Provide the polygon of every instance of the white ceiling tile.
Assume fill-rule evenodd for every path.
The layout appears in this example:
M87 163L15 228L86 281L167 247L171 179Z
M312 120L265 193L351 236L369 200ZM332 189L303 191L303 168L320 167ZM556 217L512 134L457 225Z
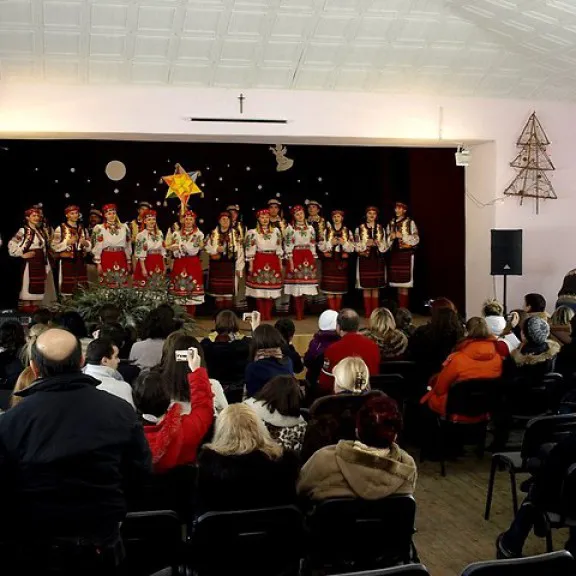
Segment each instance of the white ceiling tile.
M91 56L107 56L122 57L125 55L126 41L126 36L114 34L91 34L89 50Z
M207 65L194 65L174 64L170 75L171 83L179 85L202 86L209 86L211 81L212 73L212 67Z
M134 47L134 57L147 57L168 58L170 45L170 37L152 36L146 36L140 35L136 37Z
M76 56L79 54L80 46L80 33L73 32L47 31L44 34L44 53L50 55L72 55Z
M314 32L314 37L320 38L337 39L341 39L346 36L350 29L351 24L355 21L352 16L340 16L322 15L319 19Z
M261 36L266 16L266 12L232 12L228 25L228 32L230 35L247 36L256 37Z
M370 67L375 63L379 54L385 51L385 47L380 44L351 44L346 47L343 64L349 66L353 65Z
M0 54L17 54L32 53L34 50L34 42L35 36L33 31L21 30L0 30Z
M80 65L78 61L66 60L59 60L45 59L44 64L44 74L46 79L52 82L77 83L79 79L80 69Z
M317 6L320 7L323 5L323 0L280 0L279 8L283 10L285 9L289 10L306 11L311 12L315 10Z
M389 15L385 16L377 17L364 17L361 21L356 34L356 40L372 40L385 41L389 40L389 34L396 21Z
M306 89L321 90L325 88L329 88L333 78L334 72L334 68L313 68L301 67L297 74L295 81L295 87L302 89Z
M124 61L106 60L99 61L97 60L90 60L88 67L88 80L90 83L101 84L107 84L111 83L115 84L127 81L126 65Z
M213 85L217 87L232 88L238 88L250 86L250 77L253 70L251 66L229 66L220 64L214 69Z
M250 62L254 60L260 45L259 41L229 39L225 39L222 43L222 47L220 57L221 60L226 61L239 61Z
M305 64L336 65L337 63L339 54L343 46L342 44L315 43L311 43L305 53L303 60Z
M301 44L297 42L287 42L269 41L263 48L263 61L266 63L279 63L296 62L302 52L303 48Z
M218 25L222 12L221 10L213 9L187 8L186 12L183 30L186 33L193 33L208 34L212 36L216 36Z
M8 58L3 58L0 62L0 81L18 79L32 79L36 77L36 64L34 60L29 58L17 58L12 59Z
M330 12L359 12L359 4L358 0L325 0L324 6L324 10Z
M32 6L30 1L5 0L0 3L0 25L4 26L11 25L33 25Z
M131 80L136 83L153 84L164 84L168 83L170 67L169 63L143 62L133 62L131 66Z
M339 90L354 91L363 91L370 74L369 70L347 69L341 69L335 80L335 89Z
M266 66L258 68L256 78L253 86L257 88L278 89L286 89L291 87L294 72L293 68L270 67Z
M177 55L177 59L209 60L211 59L215 44L215 40L211 38L184 38L186 37L180 39Z
M44 26L70 27L79 27L81 23L82 4L78 2L44 2L43 7Z
M312 15L308 14L300 14L278 13L272 26L271 33L271 37L297 38L301 38L306 35L313 21Z
M138 13L138 30L145 30L171 31L173 27L176 8L172 7L146 6L140 6Z
M124 4L115 5L111 4L93 4L91 8L91 24L92 28L123 29L127 27L128 10L128 6Z

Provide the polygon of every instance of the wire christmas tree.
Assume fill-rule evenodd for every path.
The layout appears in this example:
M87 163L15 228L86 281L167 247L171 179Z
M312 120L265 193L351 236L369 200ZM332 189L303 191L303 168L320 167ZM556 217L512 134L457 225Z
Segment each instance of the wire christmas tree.
M556 170L545 149L550 143L534 111L523 129L517 143L521 150L509 165L519 170L517 175L503 193L508 196L519 196L522 205L524 198L536 198L536 213L539 214L539 204L541 199L558 199L553 186L545 171Z

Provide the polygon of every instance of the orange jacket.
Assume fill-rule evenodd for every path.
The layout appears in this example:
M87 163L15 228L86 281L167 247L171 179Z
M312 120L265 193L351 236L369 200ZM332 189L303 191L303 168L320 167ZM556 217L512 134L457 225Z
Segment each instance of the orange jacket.
M441 415L446 415L446 403L449 389L454 384L461 381L473 379L490 379L499 378L502 374L502 358L496 349L496 338L483 340L465 340L459 344L455 352L450 355L444 363L441 372L431 380L432 388L422 399L422 403L427 402L431 410Z

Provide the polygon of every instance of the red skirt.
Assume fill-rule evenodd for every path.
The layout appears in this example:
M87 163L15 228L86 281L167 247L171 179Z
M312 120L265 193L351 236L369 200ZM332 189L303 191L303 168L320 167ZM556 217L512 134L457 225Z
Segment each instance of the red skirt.
M198 256L185 256L180 258L175 258L170 280L169 291L173 295L190 299L204 297L203 271L200 260Z
M148 274L147 278L143 275L141 265L139 261L136 263L133 278L133 283L134 287L142 288L146 287L152 289L160 289L164 280L165 268L163 254L156 253L151 254L147 254L145 261L145 266Z
M376 289L385 287L386 283L386 273L385 260L383 256L376 247L371 247L368 256L358 255L358 272L357 287L363 289Z
M72 295L78 288L87 286L88 281L86 264L84 256L79 253L72 258L61 258L60 275L60 293L66 295Z
M259 298L271 297L276 298L280 296L280 292L282 288L282 269L280 257L275 253L261 252L257 252L253 262L253 272L247 275L246 280L247 296Z
M218 297L223 296L228 296L232 297L235 293L235 270L236 266L234 260L224 259L222 257L219 259L210 259L209 268L208 294Z
M285 285L295 285L316 286L318 282L317 277L317 268L314 256L310 249L295 249L292 255L293 265L293 269L291 272L288 266L285 279Z
M126 287L128 279L128 261L124 250L108 250L104 249L101 256L101 262L102 272L99 279L100 283L109 288L113 288Z
M46 293L46 281L47 277L46 264L46 255L42 249L30 250L34 253L34 257L29 259L22 259L24 270L27 264L28 266L28 292L32 295L41 295Z
M410 285L413 281L412 274L413 250L407 249L402 250L391 251L390 256L388 272L388 279L391 286L402 285Z
M329 294L344 294L348 292L348 280L349 258L342 258L341 252L332 252L332 257L323 258L322 267L321 290Z

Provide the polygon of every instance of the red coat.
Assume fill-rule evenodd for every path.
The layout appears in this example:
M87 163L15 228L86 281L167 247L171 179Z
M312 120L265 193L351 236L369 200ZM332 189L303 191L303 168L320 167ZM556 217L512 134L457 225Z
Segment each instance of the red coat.
M370 375L377 375L380 371L380 351L378 345L372 340L357 332L347 333L338 341L330 345L326 350L324 354L324 363L319 380L319 388L322 394L328 395L333 393L334 383L334 378L332 374L333 368L343 359L347 357L356 356L362 358L367 365Z
M177 466L195 462L198 449L213 421L213 395L207 373L205 368L199 368L187 376L190 388L191 410L189 414L182 414L182 406L178 403L172 404L163 418L157 425L144 425L144 432L151 448L154 472L163 473Z

